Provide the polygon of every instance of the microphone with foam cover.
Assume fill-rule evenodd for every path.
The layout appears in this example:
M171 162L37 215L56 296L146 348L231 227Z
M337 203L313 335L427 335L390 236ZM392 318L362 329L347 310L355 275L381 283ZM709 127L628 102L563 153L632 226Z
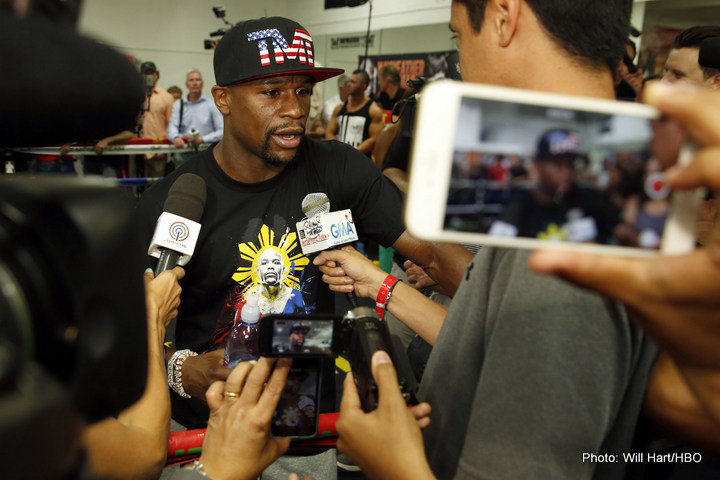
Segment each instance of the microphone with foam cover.
M158 220L148 254L159 258L155 271L156 276L166 270L171 269L178 265L185 265L190 259L194 251L201 225L199 224L203 214L207 194L205 181L198 175L187 173L180 176L173 184L170 189L161 214Z
M720 69L720 37L711 37L713 38L708 38L702 41L700 45L698 62L701 67L709 68Z

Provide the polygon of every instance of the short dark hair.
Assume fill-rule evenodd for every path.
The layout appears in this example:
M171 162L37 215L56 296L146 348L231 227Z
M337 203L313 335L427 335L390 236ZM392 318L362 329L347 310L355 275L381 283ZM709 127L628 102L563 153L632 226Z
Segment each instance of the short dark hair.
M356 74L360 75L362 83L367 86L370 82L370 78L368 73L363 69L357 69L352 72L352 74Z
M633 0L526 0L544 28L563 49L584 64L593 68L601 68L606 65L612 72L616 69L625 51L625 43L630 33L630 17ZM451 0L456 3L465 5L473 31L479 32L482 25L488 0Z
M401 79L400 74L397 68L393 65L388 64L380 68L379 73L379 78L389 78L392 84L399 85Z
M708 38L720 37L720 26L711 26L693 26L679 33L673 41L672 49L689 48L700 48L701 43ZM720 73L720 69L699 66L703 73L703 76L706 80L711 77Z

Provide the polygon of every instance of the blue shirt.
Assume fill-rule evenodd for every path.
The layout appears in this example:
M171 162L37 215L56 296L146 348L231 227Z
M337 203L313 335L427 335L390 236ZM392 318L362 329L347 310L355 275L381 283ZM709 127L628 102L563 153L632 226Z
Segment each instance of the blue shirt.
M222 115L217 108L213 100L205 95L201 95L196 102L191 102L184 98L180 100L176 100L174 103L170 122L167 127L167 136L170 141L173 141L175 137L189 136L191 128L198 130L203 139L203 143L214 143L220 140L223 134L223 119ZM180 125L180 102L184 102L182 121Z

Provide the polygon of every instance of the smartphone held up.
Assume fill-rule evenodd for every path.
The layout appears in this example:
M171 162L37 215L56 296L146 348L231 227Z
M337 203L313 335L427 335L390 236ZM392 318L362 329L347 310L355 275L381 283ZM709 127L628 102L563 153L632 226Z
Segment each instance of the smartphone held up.
M692 149L677 125L662 118L655 108L640 104L596 99L440 80L425 87L420 100L415 132L405 220L410 232L423 239L524 248L564 248L633 256L685 253L695 247L695 225L702 192L671 192L664 182L664 172L673 165L690 161Z

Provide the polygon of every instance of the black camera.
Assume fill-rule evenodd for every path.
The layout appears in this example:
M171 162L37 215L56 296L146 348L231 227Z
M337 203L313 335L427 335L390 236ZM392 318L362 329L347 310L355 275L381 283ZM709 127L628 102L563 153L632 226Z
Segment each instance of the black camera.
M397 371L399 388L408 405L416 403L417 383L404 350L398 338L391 335L386 322L380 319L372 308L361 306L351 309L345 316L333 315L269 315L261 318L259 330L259 343L261 355L272 357L285 357L302 358L343 356L349 361L364 411L373 411L377 406L377 388L371 372L371 358L376 351L383 350L389 354Z
M225 18L226 11L224 6L218 5L212 7L212 9L217 18L221 19Z
M0 449L7 453L2 474L8 478L68 478L68 472L77 467L79 431L85 421L92 422L117 413L135 402L144 391L147 371L147 332L142 274L144 268L143 247L135 226L133 201L126 192L102 180L26 176L18 174L0 179L0 436ZM43 462L36 461L38 452L42 452Z

